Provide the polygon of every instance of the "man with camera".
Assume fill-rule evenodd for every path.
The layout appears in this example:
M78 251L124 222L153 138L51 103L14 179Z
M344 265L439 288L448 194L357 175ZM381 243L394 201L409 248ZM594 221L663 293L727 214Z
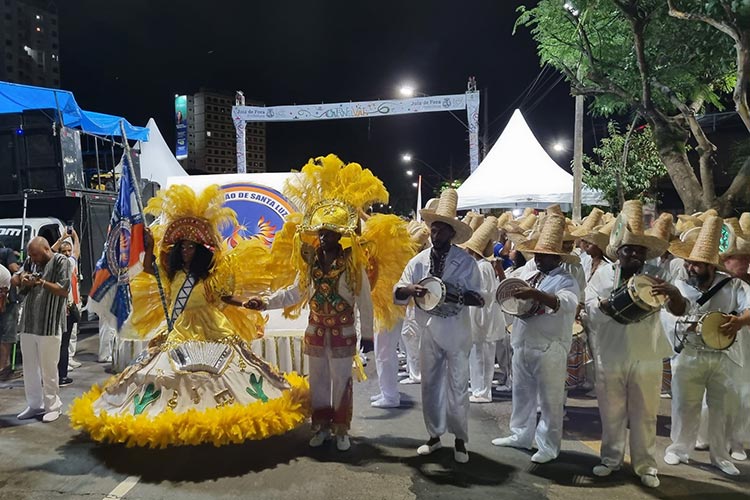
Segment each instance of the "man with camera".
M28 256L21 269L12 277L12 283L20 288L20 293L26 295L21 321L21 349L24 361L24 386L28 407L17 416L20 420L33 418L43 414L43 422L52 422L58 419L61 413L62 404L59 395L57 363L59 359L62 332L65 327L67 298L70 288L72 272L72 266L70 260L62 254L54 254L47 240L41 237L35 237L27 244Z

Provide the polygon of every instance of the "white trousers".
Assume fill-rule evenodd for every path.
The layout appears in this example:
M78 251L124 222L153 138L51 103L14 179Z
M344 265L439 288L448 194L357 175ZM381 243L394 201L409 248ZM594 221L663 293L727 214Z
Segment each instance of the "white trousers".
M597 365L596 388L602 425L601 462L612 469L618 469L623 463L628 425L630 429L630 450L631 460L635 473L639 476L657 473L655 454L656 442L656 420L659 406L663 364L661 359L653 361L629 361L617 363L608 363L604 366Z
M77 345L78 323L74 323L72 327L71 333L71 337L69 342L68 353L70 358L74 357L77 347Z
M21 351L23 358L24 384L25 393L28 407L32 409L43 409L47 412L59 410L63 407L59 397L58 372L57 366L60 354L61 336L44 336L29 334L20 334Z
M504 374L504 382L500 377L500 382L508 387L512 387L512 354L511 339L510 335L504 333L496 343L495 351L496 355L496 360L498 364L500 373Z
M725 353L698 351L687 349L672 360L672 419L671 436L672 444L667 447L666 452L674 453L687 460L696 442L701 418L701 409L703 398L705 392L708 409L708 441L711 461L715 464L720 460L731 460L728 452L729 436L727 429L727 417L735 415L738 404L731 380L732 362Z
M470 355L470 382L471 392L474 397L492 399L492 382L494 375L494 369L496 349L496 341L474 343Z
M103 361L108 358L112 358L114 343L116 332L116 318L110 314L99 317L99 348L98 357L99 361Z
M421 381L420 358L420 341L421 333L418 328L414 319L409 317L409 312L404 320L401 332L401 344L405 351L406 356L408 377L417 381Z
M386 401L390 403L399 403L400 399L398 377L398 366L397 347L402 329L402 321L400 321L391 329L377 332L374 339L374 343L376 370L378 375L378 381L381 393Z
M568 349L558 341L542 347L522 345L514 348L512 362L513 377L512 394L512 411L510 421L511 437L517 442L519 447L531 448L535 438L539 451L557 457L561 446L564 411L565 383ZM537 425L537 404L541 410L541 417Z
M328 347L324 357L309 356L309 377L313 430L332 427L336 434L347 434L352 415L352 376L353 362L351 357L337 358L332 358Z
M456 438L468 442L469 384L469 353L464 351L452 352L443 350L429 334L421 336L420 357L422 376L421 390L423 413L426 428L430 437L438 437L447 432L453 433Z

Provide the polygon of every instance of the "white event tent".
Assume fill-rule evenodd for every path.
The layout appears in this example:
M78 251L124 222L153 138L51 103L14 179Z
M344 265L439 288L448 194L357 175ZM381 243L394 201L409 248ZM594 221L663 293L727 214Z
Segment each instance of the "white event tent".
M477 168L458 189L458 210L493 208L544 208L553 203L559 204L563 210L568 211L572 208L573 188L573 176L561 168L547 153L539 143L526 122L520 111L516 109L501 136ZM591 205L607 205L600 192L592 190L584 185L582 193L582 204Z
M175 157L172 151L166 143L154 119L150 118L146 126L149 130L149 141L140 141L140 170L142 179L156 182L162 187L166 187L168 177L183 176L189 176L182 167Z

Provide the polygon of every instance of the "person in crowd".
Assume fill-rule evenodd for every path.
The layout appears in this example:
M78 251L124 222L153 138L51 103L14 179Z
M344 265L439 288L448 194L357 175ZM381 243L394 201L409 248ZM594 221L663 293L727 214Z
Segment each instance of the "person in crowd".
M677 326L685 336L675 348L681 352L673 359L671 444L665 450L664 461L671 465L687 463L698 433L703 396L705 391L709 418L709 448L711 463L727 475L739 475L739 471L729 458L727 417L735 414L738 401L733 376L741 365L741 354L732 348L721 350L712 348L697 337L695 325L677 322ZM718 311L725 314L718 332L724 335L736 335L739 329L750 324L750 302L742 282L716 270L720 264L719 249L723 220L719 217L709 217L704 223L695 242L675 242L670 247L671 253L685 260L688 274L688 280L678 279L675 284L686 301L685 313L690 321L700 322L703 314ZM707 336L709 325L705 325Z
M672 349L665 336L659 314L652 314L635 322L624 324L615 319L610 297L635 275L646 274L652 276L654 293L665 297L670 311L680 313L684 310L685 302L677 288L659 278L659 269L647 265L646 261L663 254L668 244L659 238L644 234L643 209L640 201L632 200L625 203L613 229L613 237L607 248L607 255L617 263L603 266L592 278L587 287L585 306L589 322L596 331L596 387L602 424L601 463L593 468L593 474L600 477L607 476L621 468L623 464L628 426L630 430L630 456L635 474L639 476L643 485L654 488L660 485L655 455L657 411L659 407L662 372L662 360L670 355Z
M22 372L13 369L11 358L13 349L18 340L18 317L21 297L19 295L15 286L11 285L5 302L5 311L0 317L0 381L6 381L22 377ZM0 266L9 271L12 275L18 272L20 267L14 250L0 245Z
M492 440L493 445L531 449L535 439L539 450L530 459L535 463L546 463L557 458L561 448L567 359L572 340L572 330L580 293L578 285L572 275L561 267L562 257L569 253L562 248L565 229L565 218L559 214L547 214L536 238L519 244L518 251L533 253L535 263L533 270L527 267L518 276L530 285L520 289L512 295L517 299L532 301L536 305L534 313L527 317L514 318L511 340L513 349L512 367L513 375L512 387L513 403L510 424L510 435ZM541 419L537 425L537 403L541 409Z
M20 420L33 418L41 414L43 422L48 423L57 420L61 414L62 408L59 392L57 363L59 359L61 339L65 327L67 299L71 284L72 268L70 260L64 256L53 252L47 240L42 237L35 237L28 244L28 257L21 268L13 277L13 285L20 287L20 293L26 295L21 320L21 350L24 362L24 384L27 406L17 417Z
M73 381L68 376L69 363L75 352L77 341L77 328L81 318L80 308L81 304L79 284L78 264L80 257L80 241L77 233L72 226L68 226L67 231L51 246L52 250L61 254L69 259L73 270L70 289L68 296L66 323L66 328L62 335L60 355L58 366L59 386L70 385Z
M420 349L421 385L423 416L429 437L428 441L417 449L418 455L428 455L442 447L440 436L448 431L455 435L454 460L460 464L470 461L466 445L468 438L469 384L469 355L472 343L469 314L467 307L462 307L456 313L445 317L420 309L416 309L416 321L422 333ZM400 280L394 288L394 301L398 304L406 304L411 298L418 299L425 296L427 289L418 283L430 276L438 278L459 290L464 306L483 306L483 300L478 292L481 286L481 277L474 259L455 245L465 242L471 235L471 227L456 219L457 193L454 189L446 189L441 194L437 208L433 210L425 209L420 212L421 217L430 227L432 248L423 250L406 265Z

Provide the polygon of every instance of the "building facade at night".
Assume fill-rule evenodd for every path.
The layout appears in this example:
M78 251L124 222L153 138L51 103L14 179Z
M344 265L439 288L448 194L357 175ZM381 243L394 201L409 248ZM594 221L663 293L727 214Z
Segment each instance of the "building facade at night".
M198 93L187 96L187 158L182 161L183 167L190 173L206 173L211 174L236 173L236 140L235 129L231 116L231 109L235 102L234 93L207 90L202 88ZM262 123L248 123L246 129L246 164L248 173L266 172L266 125ZM248 102L253 105L262 105L262 103Z
M8 82L55 88L60 88L59 30L57 8L54 2L41 0L0 0L0 80Z

